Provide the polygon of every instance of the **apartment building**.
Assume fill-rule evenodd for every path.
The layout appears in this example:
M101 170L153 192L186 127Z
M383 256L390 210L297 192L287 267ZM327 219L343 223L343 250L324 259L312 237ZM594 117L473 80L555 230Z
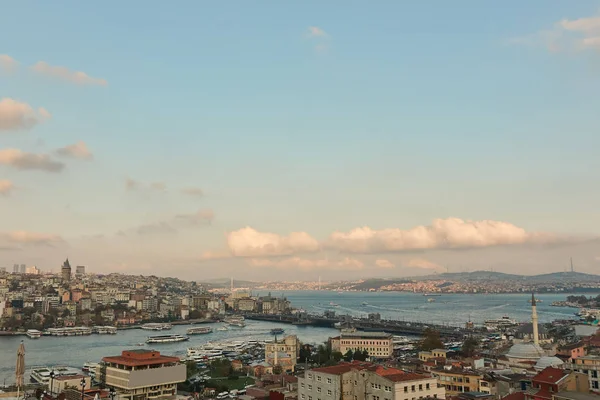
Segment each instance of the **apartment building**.
M333 351L338 351L345 355L350 349L353 353L358 350L362 351L366 350L371 358L391 358L393 355L393 335L382 332L344 332L340 336L329 339Z
M548 367L533 377L531 388L525 392L525 400L552 400L554 395L560 392L570 392L589 393L589 386L587 376L581 373L560 369L552 367Z
M305 376L298 379L298 400L416 400L426 398L445 398L445 391L443 387L438 387L436 379L426 375L405 372L394 368L387 368L369 363L355 362L351 363L342 363L335 366L318 368L305 372Z
M119 400L139 400L171 398L177 394L177 384L186 381L186 366L180 363L180 358L161 355L157 350L124 350L120 356L103 357L103 366L99 366L96 372L97 376L104 376L105 385L116 389L119 393Z
M574 371L585 374L588 376L590 390L596 392L600 393L600 356L596 355L588 355L572 359L572 363L565 364L565 368Z
M454 367L452 366L446 366L442 368L431 370L431 375L437 379L437 383L445 388L445 393L449 396L455 396L461 393L470 392L478 392L480 387L479 382L483 377L483 375L472 370Z

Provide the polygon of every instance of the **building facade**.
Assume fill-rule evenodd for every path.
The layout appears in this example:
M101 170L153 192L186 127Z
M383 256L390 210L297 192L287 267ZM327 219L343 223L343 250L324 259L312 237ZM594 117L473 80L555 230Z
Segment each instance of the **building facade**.
M351 363L344 363L330 367L319 368L307 371L304 377L298 379L298 400L415 400L427 398L445 398L445 391L443 387L438 387L436 379L431 376L413 373L409 373L393 368L387 368L368 363L355 362Z
M61 268L61 273L62 281L67 283L70 282L71 278L71 267L68 259L66 259Z
M455 396L461 393L470 392L478 392L480 387L479 382L483 377L483 375L470 370L452 367L442 367L444 368L436 369L431 371L432 376L436 378L439 385L444 387L447 395L451 396Z
M102 360L104 365L98 367L97 376L104 376L104 381L107 386L115 388L119 393L119 400L140 400L169 398L177 394L177 384L186 381L186 366L180 363L180 359L176 357L162 356L159 351L149 350L129 350L124 352L119 356L104 357Z
M570 370L585 374L588 376L590 390L600 394L600 356L596 355L589 355L587 356L579 357L572 360L571 364L566 364L566 368Z
M333 351L338 351L345 355L350 349L352 352L361 351L367 351L369 356L373 358L391 358L393 355L393 335L381 332L349 332L347 333L342 333L339 337L331 338L330 340L331 346Z

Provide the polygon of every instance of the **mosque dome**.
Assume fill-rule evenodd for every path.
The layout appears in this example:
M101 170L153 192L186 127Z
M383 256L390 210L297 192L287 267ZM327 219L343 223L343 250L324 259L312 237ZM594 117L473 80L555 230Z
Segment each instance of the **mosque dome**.
M509 351L506 355L509 359L528 360L538 360L545 356L545 352L540 346L533 343L517 343L512 346Z
M557 357L549 356L545 356L540 358L534 367L535 369L539 371L543 370L548 367L559 367L563 365L564 363L562 360Z

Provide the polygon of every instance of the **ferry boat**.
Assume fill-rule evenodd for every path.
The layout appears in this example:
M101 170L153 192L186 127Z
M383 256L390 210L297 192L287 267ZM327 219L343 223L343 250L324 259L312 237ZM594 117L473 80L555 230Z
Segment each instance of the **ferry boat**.
M191 327L193 328L188 328L186 332L189 335L202 334L206 334L214 332L212 331L214 330L210 327Z
M116 334L117 332L117 328L113 326L93 326L92 329L92 333L101 334Z
M491 319L484 321L485 326L491 328L500 328L513 327L518 325L517 321L514 320L505 315L501 318L493 319Z
M370 304L367 302L362 302L361 304L362 306L366 306Z
M339 307L339 304L338 304L334 302L330 302L329 305L333 307Z
M34 329L28 329L26 333L27 336L32 339L37 339L41 337L42 336L42 332L38 330Z
M30 371L30 378L31 382L46 385L50 384L51 379L50 375L53 370L54 374L54 380L59 376L74 376L81 375L81 371L77 369L65 366L57 366L53 367L41 366L33 366Z
M172 327L172 325L167 323L147 323L141 326L141 328L145 330L159 331L164 330L170 330Z
M151 344L159 344L179 342L185 341L189 340L189 337L176 334L174 335L161 335L151 336L147 338L146 343Z
M280 328L275 328L271 329L270 333L273 335L283 334L285 332L284 329Z
M95 371L97 366L100 364L92 362L91 362L87 361L89 362L84 363L82 367L82 371L90 373Z
M435 298L428 298L428 300L427 301L431 303L431 302L435 302L436 301Z
M424 293L423 293L423 296L429 296L438 297L442 295L440 294Z
M92 333L92 329L87 327L64 327L62 328L48 328L46 332L51 336L74 336L89 335Z

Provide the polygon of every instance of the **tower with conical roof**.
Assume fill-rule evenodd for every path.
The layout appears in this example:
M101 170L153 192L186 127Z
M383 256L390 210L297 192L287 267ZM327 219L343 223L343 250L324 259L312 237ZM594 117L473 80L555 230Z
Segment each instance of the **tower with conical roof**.
M533 336L533 340L535 345L539 345L539 341L538 322L537 309L535 296L533 292L532 295L531 303L532 307L532 320Z
M68 258L67 258L63 264L61 268L61 273L62 281L65 283L69 283L71 279L71 267Z

